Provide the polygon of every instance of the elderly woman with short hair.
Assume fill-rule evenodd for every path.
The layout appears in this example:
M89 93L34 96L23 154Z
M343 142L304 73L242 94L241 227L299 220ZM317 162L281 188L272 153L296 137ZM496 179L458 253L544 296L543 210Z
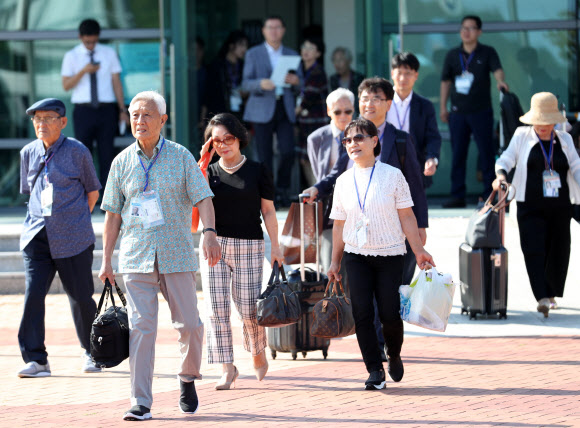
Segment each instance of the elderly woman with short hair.
M562 297L567 275L571 246L570 223L572 215L572 203L580 203L580 161L570 134L554 129L555 125L567 121L559 111L557 98L552 93L542 92L532 96L530 111L520 118L521 122L528 125L517 128L507 149L496 162L495 168L497 177L493 184L498 189L500 181L505 181L508 174L512 169L516 168L513 180L517 205L517 216L521 246L533 294L538 303L536 310L548 318L549 310L558 308L555 297Z
M208 181L214 194L213 203L215 213L217 237L223 256L213 268L202 260L201 266L202 282L208 317L207 329L208 363L223 363L223 376L215 386L215 390L228 390L240 374L234 363L233 341L230 319L230 298L232 298L243 324L244 349L252 353L256 377L261 382L269 368L264 351L267 345L265 329L257 324L256 311L256 302L262 288L265 245L260 216L262 216L271 242L271 263L283 264L283 258L278 242L278 229L274 203L274 187L272 173L262 164L248 159L239 151L248 145L249 137L246 129L232 113L221 113L211 119L205 131L204 137L206 141L202 149L202 155L208 151L217 153L221 159L208 167Z

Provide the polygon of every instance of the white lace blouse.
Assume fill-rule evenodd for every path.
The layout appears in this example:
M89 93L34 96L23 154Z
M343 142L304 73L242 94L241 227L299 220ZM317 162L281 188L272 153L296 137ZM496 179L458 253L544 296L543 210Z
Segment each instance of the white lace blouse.
M401 171L387 164L377 161L366 199L365 210L365 215L369 222L367 228L367 241L362 247L358 247L355 224L361 217L362 212L360 207L354 180L356 178L360 202L362 206L371 173L373 168L359 168L355 166L347 170L337 179L334 191L332 210L330 214L330 219L345 220L343 238L345 245L345 251L356 254L376 256L386 256L406 254L405 237L400 222L397 210L412 207L413 203L408 185Z

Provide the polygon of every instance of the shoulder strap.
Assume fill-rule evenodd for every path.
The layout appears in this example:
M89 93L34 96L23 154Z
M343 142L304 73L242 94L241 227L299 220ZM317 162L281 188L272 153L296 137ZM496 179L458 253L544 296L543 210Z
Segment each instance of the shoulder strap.
M401 130L395 128L395 136L396 148L400 164L401 164L401 168L404 168L406 155L407 133Z
M32 191L38 178L40 174L43 170L47 163L43 162L41 167L37 173L36 174L33 180L32 185L30 189L30 193L32 194ZM67 138L67 137L65 137L63 141L63 145Z

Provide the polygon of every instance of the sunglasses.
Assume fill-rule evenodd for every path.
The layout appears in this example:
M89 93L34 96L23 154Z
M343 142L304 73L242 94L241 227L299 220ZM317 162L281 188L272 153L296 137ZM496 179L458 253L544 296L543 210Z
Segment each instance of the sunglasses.
M212 141L214 146L219 145L231 145L236 141L236 137L232 135L227 135L221 140L218 139L214 137L213 136Z
M333 113L334 115L339 116L343 114L347 115L351 115L353 114L353 110L337 110L333 111Z
M352 137L346 137L342 139L342 143L345 147L346 146L352 142L350 141L353 141L358 144L362 142L366 137L371 138L373 137L369 135L357 134Z

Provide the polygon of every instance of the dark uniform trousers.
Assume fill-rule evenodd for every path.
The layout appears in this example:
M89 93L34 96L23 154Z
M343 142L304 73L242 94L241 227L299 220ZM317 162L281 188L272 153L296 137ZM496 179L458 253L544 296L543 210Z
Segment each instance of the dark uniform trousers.
M94 292L94 285L92 275L92 268L94 243L79 254L71 257L54 259L51 257L46 228L42 228L23 251L26 280L26 288L23 314L18 334L18 340L23 359L26 363L34 361L40 364L47 364L47 354L45 344L45 299L57 271L68 296L76 330L81 346L88 352L90 348L90 332L97 308L92 296Z

